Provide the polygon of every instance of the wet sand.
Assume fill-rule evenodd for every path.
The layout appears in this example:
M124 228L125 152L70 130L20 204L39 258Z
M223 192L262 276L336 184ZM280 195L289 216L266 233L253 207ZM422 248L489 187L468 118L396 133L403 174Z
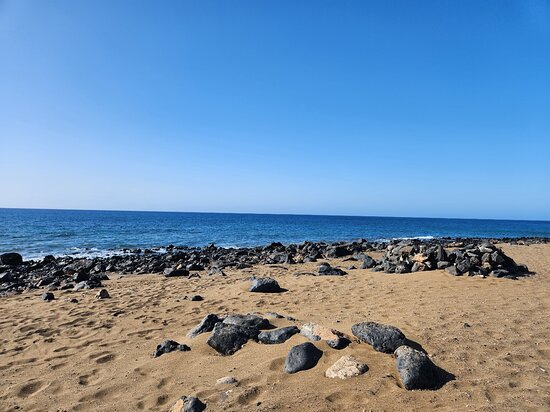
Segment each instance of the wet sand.
M208 405L208 411L266 411L289 410L313 411L474 410L487 411L550 410L550 245L504 246L503 250L518 262L527 264L537 275L517 280L470 277L454 277L440 270L402 275L377 273L366 270L350 270L346 277L294 276L298 272L316 272L319 263L292 265L261 266L240 270L226 270L227 277L201 275L201 279L167 278L157 275L115 276L104 283L112 298L104 300L95 300L96 289L79 292L55 291L56 301L45 302L40 299L43 290L0 299L0 411L166 411L182 395L197 396ZM206 344L208 333L191 340L185 335L206 313L276 312L296 318L297 322L280 319L271 320L277 326L315 322L350 334L351 324L370 320L397 326L411 339L420 344L438 366L454 375L454 379L435 391L407 391L401 387L392 356L374 351L369 345L354 342L344 350L333 350L324 342L315 343L325 353L315 368L290 375L283 373L283 363L289 348L308 339L298 334L280 345L262 345L251 341L231 357L222 357ZM370 367L364 375L346 380L330 379L324 376L326 369L342 356L351 354ZM258 294L246 292L250 275L274 277L287 292L279 294ZM191 352L175 352L154 359L150 353L166 338L190 345ZM229 375L238 378L238 385L216 385L217 379ZM196 294L203 295L204 301L194 302L182 298ZM355 262L328 261L344 268ZM75 296L79 303L68 302Z

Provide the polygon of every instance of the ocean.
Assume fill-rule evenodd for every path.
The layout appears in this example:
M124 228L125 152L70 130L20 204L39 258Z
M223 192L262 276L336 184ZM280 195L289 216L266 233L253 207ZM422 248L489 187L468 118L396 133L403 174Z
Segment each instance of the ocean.
M0 252L20 252L25 259L35 259L49 254L58 255L97 256L118 253L125 248L149 248L170 245L204 246L212 243L224 247L235 247L264 245L272 242L297 243L305 241L345 241L363 238L371 240L387 240L399 238L474 237L486 238L517 237L550 237L550 221L493 220L384 217L293 215L208 213L62 210L16 209L0 209Z

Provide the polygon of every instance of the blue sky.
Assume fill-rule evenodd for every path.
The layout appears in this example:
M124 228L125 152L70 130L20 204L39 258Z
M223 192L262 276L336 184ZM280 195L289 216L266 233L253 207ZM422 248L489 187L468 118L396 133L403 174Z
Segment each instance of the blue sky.
M0 207L21 207L335 214L401 216L550 219L550 0L504 1L206 1L55 1L0 0L0 173L2 180Z

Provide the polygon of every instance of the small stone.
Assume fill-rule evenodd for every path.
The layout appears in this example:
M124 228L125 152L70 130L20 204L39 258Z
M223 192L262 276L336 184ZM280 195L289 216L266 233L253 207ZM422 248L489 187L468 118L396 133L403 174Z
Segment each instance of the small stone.
M169 412L200 412L205 411L206 405L196 397L192 397L182 396L172 407Z
M55 299L54 294L51 292L45 292L41 297L42 300L47 301L51 301Z
M310 342L306 342L295 346L290 350L285 361L284 368L284 372L291 374L300 371L310 369L316 366L319 360L322 356L323 352Z
M342 276L347 274L346 272L338 268L335 268L331 266L331 265L327 263L324 263L320 265L319 270L319 275L322 276Z
M360 375L364 373L368 370L368 366L366 364L358 362L353 356L348 355L342 357L330 367L326 370L325 376L329 378L336 378L345 379Z
M189 299L192 301L202 301L205 299L202 296L198 295L194 295Z
M185 269L180 269L168 268L164 270L164 276L167 277L176 277L187 276L189 275L189 271Z
M249 289L250 292L269 293L278 293L282 291L277 281L271 278L256 278L252 280L252 283Z
M106 289L102 289L98 291L96 295L95 294L96 299L106 299L111 297Z
M169 353L176 350L181 351L191 351L190 347L184 344L179 344L178 342L171 340L166 340L157 346L153 353L153 357L158 357L164 354Z
M216 381L216 385L228 385L237 384L238 382L239 381L235 378L231 376L227 376L221 378Z

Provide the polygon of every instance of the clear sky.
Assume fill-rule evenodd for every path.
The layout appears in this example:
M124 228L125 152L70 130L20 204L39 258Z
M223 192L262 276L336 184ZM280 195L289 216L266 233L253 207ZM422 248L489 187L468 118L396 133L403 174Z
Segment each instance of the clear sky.
M550 0L360 1L118 1L0 0L0 207L252 212L411 216L550 219Z

